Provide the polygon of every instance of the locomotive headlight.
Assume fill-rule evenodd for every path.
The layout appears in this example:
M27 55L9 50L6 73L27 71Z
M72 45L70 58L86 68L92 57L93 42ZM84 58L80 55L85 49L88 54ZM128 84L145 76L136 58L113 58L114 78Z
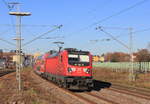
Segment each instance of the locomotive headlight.
M71 72L76 71L76 68L70 68L69 66L68 71L69 72Z
M68 72L72 72L72 69L70 68L68 68Z
M83 71L87 73L90 73L90 69L86 68L84 68Z
M76 68L72 68L71 67L72 71L76 71Z

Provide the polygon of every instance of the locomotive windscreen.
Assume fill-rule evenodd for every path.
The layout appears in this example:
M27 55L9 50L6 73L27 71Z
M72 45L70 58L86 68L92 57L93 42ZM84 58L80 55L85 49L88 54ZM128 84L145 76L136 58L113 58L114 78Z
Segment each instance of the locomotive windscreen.
M90 62L90 60L89 55L75 54L69 54L68 57L68 61L70 65L81 66L88 66Z

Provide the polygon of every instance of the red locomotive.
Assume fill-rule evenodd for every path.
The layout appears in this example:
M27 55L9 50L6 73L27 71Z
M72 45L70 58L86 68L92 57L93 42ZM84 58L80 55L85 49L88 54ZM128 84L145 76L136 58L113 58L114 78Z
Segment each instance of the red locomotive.
M54 51L51 51L43 55L38 57L35 61L34 67L34 71L43 77L47 78L47 79L57 83L60 86L69 89L86 89L90 90L93 86L92 73L92 55L87 51L79 51L73 48L67 48L63 50L58 52Z

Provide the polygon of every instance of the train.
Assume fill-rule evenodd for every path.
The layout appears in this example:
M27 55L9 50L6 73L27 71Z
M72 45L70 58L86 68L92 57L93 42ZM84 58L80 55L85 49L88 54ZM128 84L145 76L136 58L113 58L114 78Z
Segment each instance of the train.
M41 76L42 77L47 79L58 84L59 86L67 89L80 90L92 90L93 86L92 66L92 56L90 52L86 51L78 50L74 48L66 48L60 51L54 51L52 50L36 58L33 65L34 72Z

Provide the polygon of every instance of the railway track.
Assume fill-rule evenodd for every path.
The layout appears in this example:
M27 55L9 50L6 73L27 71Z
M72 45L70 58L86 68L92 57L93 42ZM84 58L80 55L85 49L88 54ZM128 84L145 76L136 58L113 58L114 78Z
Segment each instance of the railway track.
M85 104L120 104L116 102L115 102L112 100L110 100L104 97L99 96L90 92L84 92L72 91L66 90L68 89L61 88L61 90L65 91L65 93L69 94L70 96L70 94L77 98L78 99Z
M105 93L104 93L100 91L85 92L77 93L76 93L79 97L81 96L85 98L83 99L87 99L92 101L97 104L116 104L129 103L136 104L134 103L138 104L142 104L139 99L143 99L143 101L148 102L149 102L150 101L150 97L149 94L138 93L141 91L136 92L128 89L126 89L123 87L118 87L118 86L116 87L112 86L111 88L107 88L105 89ZM124 94L127 96L129 96L129 95L133 97L118 97L116 96L120 95L115 93L120 93L121 95ZM106 93L109 90L113 91L110 96L109 93ZM130 99L134 99L133 101ZM107 96L107 97L105 96L106 94ZM148 104L150 103L146 103ZM114 100L115 99L117 100Z
M1 70L0 73L0 77L4 76L5 75L16 71L11 69L7 69L5 70Z
M57 84L50 81L42 78L38 75L36 74L32 71L32 73L30 73L33 78L38 78L36 79L40 78L38 79L43 80L42 83L46 86L41 86L44 87L46 89L48 90L46 91L50 90L52 94L53 92L54 96L58 96L59 94L59 100L63 101L61 102L65 104L70 104L68 103L73 104L98 104L81 96L73 92L63 88L60 88Z
M114 92L115 92L114 95L115 96L116 96L115 93L118 92L116 93L125 94L127 96L129 95L133 97L133 99L136 98L134 101L135 104L137 98L137 102L139 102L139 99L143 99L145 101L149 102L150 100L150 90L141 88L132 87L119 85L120 84L111 84L113 85L109 88L104 89L107 90L105 91L110 90ZM97 104L122 104L119 102L123 102L121 101L116 101L113 99L108 97L102 96L104 95L100 92L102 91L94 91L90 92L77 92L76 95L78 95L81 99L81 97L85 99L89 100ZM124 99L130 99L128 97ZM131 98L132 99L131 97L129 102L131 102ZM128 102L127 100L125 101ZM125 98L121 98L123 99ZM109 94L108 95L109 97Z
M85 104L98 104L98 103L92 100L90 100L90 99L85 97L78 93L75 93L71 91L65 90L67 89L61 89L68 93L79 99Z
M44 80L49 83L53 86L54 86L53 90L54 88L56 91L56 88L58 92L61 91L61 94L66 94L64 95L60 95L63 96L72 96L70 97L74 99L77 104L120 104L107 99L104 98L106 97L101 97L96 95L89 92L85 92L71 91L63 88L59 88L57 84L47 80L43 79ZM60 100L62 100L63 103L67 103L66 102L65 100L67 99L63 99L60 97L59 96ZM71 100L73 99L70 99L70 103L73 102L75 102ZM39 77L38 75L34 73L34 76L35 74L38 78ZM33 74L33 71L32 72Z
M109 88L107 89L110 90L111 90L116 92L125 94L134 96L140 98L148 100L150 100L150 90L138 88L134 87L124 86L118 84L114 84Z
M133 92L133 91L141 94L146 94L144 95L150 96L150 89L141 88L128 86L117 84L112 84L112 86L117 88L122 89L129 90Z
M136 91L139 89L134 89L133 91L133 88L126 88L122 86L113 85L109 88L105 88L104 91L101 92L101 91L82 92L66 90L67 89L59 88L56 84L49 81L45 80L47 83L51 83L51 87L54 87L50 89L54 89L56 90L51 92L54 93L56 93L58 91L59 96L60 100L62 100L63 103L66 104L66 101L67 103L69 98L70 103L73 102L77 102L74 104L121 104L126 102L127 104L129 101L129 104L143 104L138 102L141 102L137 99L140 98L138 99L143 99L145 101L149 101L150 99L150 97L148 93L147 94L142 92L143 93L138 93L141 91ZM129 95L132 96L134 100L132 102L132 98L128 97L125 97ZM118 101L121 97L122 101ZM121 96L119 95L124 95L125 94L126 96ZM111 95L109 95L110 91L111 91ZM68 96L66 100L65 97L67 96ZM118 95L119 97L119 98L117 97ZM109 93L107 93L108 91ZM117 100L114 100L115 99Z
M79 97L83 97L83 98L91 101L95 103L96 104L120 104L116 102L115 102L112 100L105 98L105 95L104 97L96 95L96 94L89 92L86 92L82 93L76 93Z

